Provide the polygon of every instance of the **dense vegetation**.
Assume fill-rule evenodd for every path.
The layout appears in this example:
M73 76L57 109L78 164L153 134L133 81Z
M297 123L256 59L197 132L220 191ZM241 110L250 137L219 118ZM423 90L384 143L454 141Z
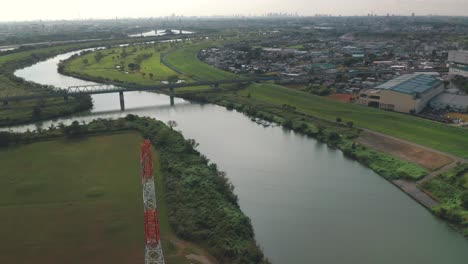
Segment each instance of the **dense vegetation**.
M468 164L464 164L458 166L454 169L424 183L421 187L435 198L441 202L442 204L432 209L435 214L449 221L458 227L463 230L464 235L468 237Z
M168 207L168 216L170 225L178 237L204 245L209 252L222 263L266 263L261 251L255 242L253 229L249 218L242 213L237 202L237 198L233 193L233 187L227 179L224 173L219 171L216 165L209 163L208 159L195 150L196 142L192 140L185 140L181 134L173 130L161 122L148 118L140 118L129 114L125 119L113 120L96 120L86 125L75 122L69 127L61 125L57 128L52 127L47 131L31 132L19 134L4 132L0 133L0 143L4 146L13 145L55 137L61 137L65 135L70 138L82 137L93 133L133 129L139 131L146 138L151 139L158 151L165 192L165 197Z

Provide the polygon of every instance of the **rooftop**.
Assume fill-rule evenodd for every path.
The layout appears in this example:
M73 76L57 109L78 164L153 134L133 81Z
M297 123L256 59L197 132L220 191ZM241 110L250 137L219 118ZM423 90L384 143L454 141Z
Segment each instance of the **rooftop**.
M463 107L468 108L468 96L464 95L459 95L446 93L442 93L433 99L433 103L437 104L454 105L458 106L459 107Z
M384 89L412 95L423 93L434 88L439 86L441 83L441 81L434 77L429 75L423 74L404 74L406 75L399 76L376 87L376 89Z
M453 68L464 71L468 71L468 66L453 66Z

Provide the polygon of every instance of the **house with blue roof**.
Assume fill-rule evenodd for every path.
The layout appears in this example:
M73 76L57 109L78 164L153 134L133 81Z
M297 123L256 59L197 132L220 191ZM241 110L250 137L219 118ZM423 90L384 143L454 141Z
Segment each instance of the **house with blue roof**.
M362 90L356 102L359 104L371 107L387 110L405 113L418 113L426 107L430 100L444 91L444 84L436 77L425 74L405 74L377 86L371 89Z

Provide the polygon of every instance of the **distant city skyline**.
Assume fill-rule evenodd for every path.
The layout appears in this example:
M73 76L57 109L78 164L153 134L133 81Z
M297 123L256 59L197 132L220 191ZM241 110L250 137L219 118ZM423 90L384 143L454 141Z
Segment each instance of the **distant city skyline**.
M72 1L58 0L17 0L2 2L0 21L47 20L65 19L69 20L80 19L90 19L113 18L162 17L174 14L181 16L233 16L237 15L252 16L259 16L269 13L284 13L297 14L303 16L313 16L317 14L324 14L350 16L360 15L364 16L370 13L380 15L392 14L410 16L413 12L417 15L433 15L466 16L468 8L468 0L340 0L287 0L240 0L226 1L212 0L186 0L164 1L145 0L133 1L89 0Z

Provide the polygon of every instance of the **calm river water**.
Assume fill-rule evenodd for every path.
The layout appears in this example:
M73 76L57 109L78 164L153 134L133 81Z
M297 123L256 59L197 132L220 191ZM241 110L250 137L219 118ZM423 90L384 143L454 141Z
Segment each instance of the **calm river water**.
M368 264L408 264L423 263L468 264L468 241L445 224L434 217L425 209L402 192L375 173L354 161L345 158L342 153L312 139L286 131L279 127L268 128L258 125L242 114L218 106L193 104L177 98L172 108L168 96L144 92L125 93L126 112L120 112L118 94L92 96L95 106L91 113L53 121L69 123L73 120L89 120L97 118L115 118L133 114L154 117L163 121L176 120L185 137L195 139L200 143L199 150L225 171L235 186L235 193L239 196L241 209L251 218L258 242L273 263L303 264L307 263L330 264L345 263ZM90 84L83 81L57 74L57 62L67 58L74 53L67 53L18 71L16 75L31 81L65 88L71 85ZM35 129L36 125L13 128L17 130ZM41 124L46 128L51 121Z

